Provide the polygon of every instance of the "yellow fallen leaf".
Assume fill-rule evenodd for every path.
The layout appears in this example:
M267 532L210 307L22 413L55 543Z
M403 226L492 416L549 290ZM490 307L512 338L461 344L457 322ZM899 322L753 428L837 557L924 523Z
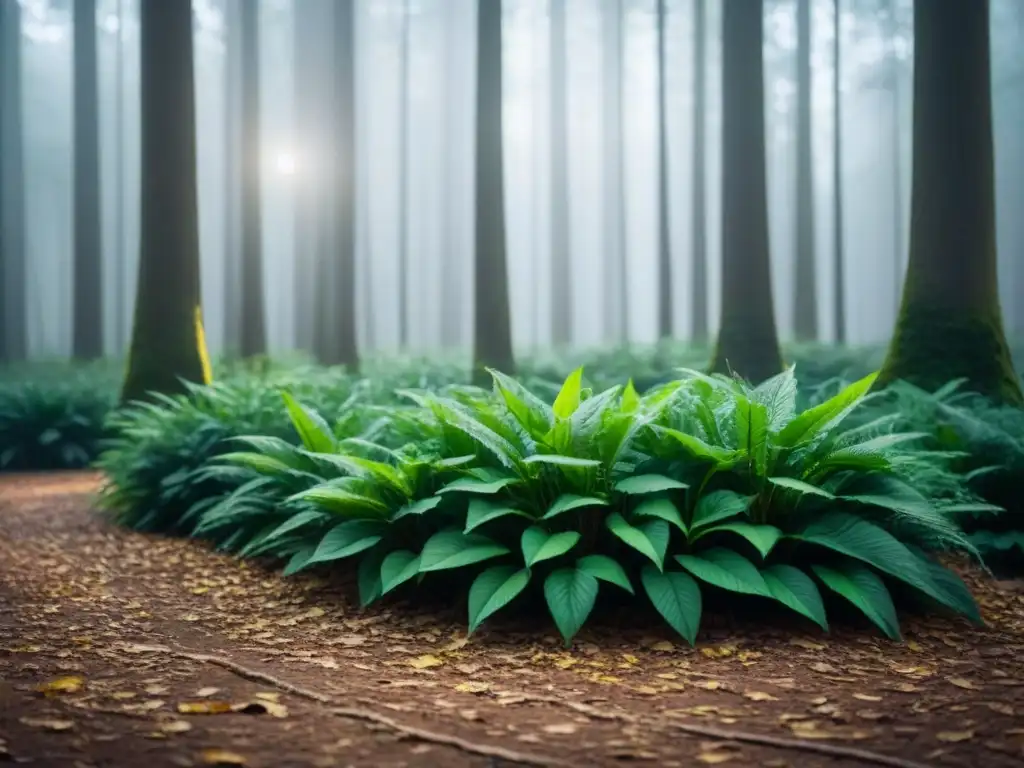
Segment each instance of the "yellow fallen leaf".
M79 691L83 688L85 681L83 677L79 676L63 676L37 686L37 691L41 692L48 695L63 693L74 693Z
M626 663L631 665L635 665L639 663L639 658L632 654L623 654L623 658Z
M947 678L948 682L956 687L968 690L978 690L980 687L969 680L962 678Z
M148 711L159 709L164 706L165 702L163 700L153 699L154 700L149 700L138 705L132 705L133 709L136 707L143 710L150 710Z
M191 724L183 720L175 720L160 724L161 732L173 734L188 732L192 728Z
M802 638L794 638L789 641L789 644L794 646L803 648L807 650L821 650L825 649L825 645Z
M200 698L207 698L216 694L221 690L216 687L205 687L198 690L196 696Z
M621 678L614 676L598 674L591 678L592 681L604 684L613 684L621 682Z
M165 685L151 684L152 685L147 685L144 689L145 692L150 695L156 696L164 694L169 690Z
M557 723L543 726L542 730L546 733L554 735L570 735L576 733L578 729L577 724L565 722L567 723Z
M652 650L659 652L672 652L675 648L674 644L668 641L659 641L650 646Z
M957 743L970 740L974 738L974 731L969 730L967 731L944 731L936 734L936 738L940 741L947 743Z
M714 765L727 762L741 756L738 752L716 750L698 753L697 760L705 764Z
M213 748L203 750L201 754L205 764L217 766L234 765L246 765L246 758L236 753L220 749Z
M463 693L479 694L488 691L492 687L490 683L479 681L468 681L459 684L454 687L455 691Z
M199 701L197 702L180 702L177 706L177 712L184 714L219 714L233 711L230 703L221 701Z
M425 654L409 661L409 665L417 669L427 669L443 665L444 662L436 656L429 654Z
M906 646L910 651L915 652L920 652L923 650L919 643L913 640L907 640Z
M695 686L711 691L718 690L723 686L719 681L715 680L708 680L706 681L699 681L694 683Z
M284 718L288 716L288 711L285 706L271 701L258 700L258 701L247 702L231 705L231 711L247 714L267 714L273 717L280 718Z
M270 701L268 702L278 703L280 699L280 694L276 692L258 692L254 694L254 698L264 701Z
M1015 709L1009 704L998 702L989 702L985 704L991 711L1007 716L1015 716Z
M116 700L126 700L130 699L135 698L137 694L131 691L119 691L112 694L111 693L111 697Z
M554 663L557 666L562 669L568 669L580 663L580 660L570 657L565 657L557 659Z
M57 732L70 730L74 728L74 722L67 720L45 718L23 717L18 720L28 726Z
M863 701L870 702L877 702L882 701L882 697L868 694L860 693L854 693L853 698Z
M322 617L326 614L323 608L317 607L313 607L308 610L304 615L305 618L318 618Z
M778 701L778 698L766 692L756 691L747 691L742 695L746 698L757 702Z

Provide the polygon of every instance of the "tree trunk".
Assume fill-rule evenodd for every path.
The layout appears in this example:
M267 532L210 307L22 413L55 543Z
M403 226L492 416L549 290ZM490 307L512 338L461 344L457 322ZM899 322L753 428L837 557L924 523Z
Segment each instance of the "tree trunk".
M243 190L242 185L244 158L244 122L242 117L244 81L242 58L242 36L241 5L247 0L225 0L225 76L224 169L225 231L223 311L224 325L223 351L228 355L239 354L241 350L242 284L241 264L244 252L242 233L242 208Z
M267 350L264 289L261 199L262 163L260 116L260 74L259 17L261 4L256 0L241 0L240 7L242 86L241 119L242 123L241 226L241 286L240 357L248 358L264 355Z
M914 17L913 148L910 254L899 317L878 386L902 378L927 389L934 389L951 379L965 378L970 389L1001 401L1024 404L1019 382L1012 365L1004 332L998 292L988 0L932 0L916 4Z
M398 232L399 236L398 256L399 258L398 275L399 347L403 352L408 348L410 340L409 297L408 281L410 266L409 241L409 180L410 164L409 141L409 91L410 69L411 11L408 0L404 0L401 9L400 78L398 119L400 163Z
M573 336L573 299L570 218L567 82L566 0L551 0L550 43L551 127L551 270L551 305L552 343L557 346L571 344Z
M78 0L72 5L74 42L74 80L73 95L74 161L73 332L72 354L75 359L90 360L102 357L104 349L103 318L103 260L100 209L99 112L96 0Z
M484 368L491 367L511 374L514 368L509 303L505 225L502 120L502 3L491 0L478 0L478 14L475 169L476 181L475 213L474 344L473 377L476 383L486 385L489 378Z
M118 356L123 354L126 344L126 315L127 293L126 279L127 265L127 250L125 240L125 172L124 129L125 125L124 106L124 32L125 25L124 0L117 0L116 10L118 22L115 62L116 82L115 107L115 132L116 159L115 166L116 180L115 214L116 238L115 257L116 261L114 306L115 310L115 327L114 344Z
M834 127L833 162L834 191L833 204L833 230L835 262L834 269L834 313L835 339L837 344L845 344L847 340L845 285L845 257L842 178L842 163L841 46L841 0L834 0L834 37L835 53L833 79L833 123Z
M658 339L667 339L673 337L673 296L672 283L673 275L671 246L669 196L667 87L666 44L666 31L667 21L666 0L657 0L657 60L658 82L658 259Z
M140 263L132 341L122 398L124 402L143 398L150 392L175 393L183 390L182 380L207 383L211 377L200 311L200 265L198 228L192 19L191 0L141 0L140 7L141 143L141 210Z
M607 336L623 344L629 341L629 313L626 228L624 141L623 12L622 0L606 0L603 9L604 57L603 61L604 81L603 112L603 155L605 174L603 188L605 219L603 225L606 253L606 273L604 283L604 297Z
M722 78L723 82L722 237L722 294L720 330L711 369L723 374L731 370L754 382L761 381L782 370L772 297L766 183L766 156L764 119L763 48L763 0L723 3Z
M706 205L706 145L705 136L707 115L706 34L706 0L694 0L694 39L693 59L694 77L693 160L692 257L693 261L691 305L692 319L691 337L694 343L703 345L707 343L709 335L708 312Z
M817 341L818 335L814 203L814 191L812 125L811 0L797 0L797 114L796 157L796 243L794 321L794 333L797 341Z
M21 6L16 2L0 2L0 363L24 361L28 352L27 321L27 265L25 249L25 218L24 199L25 191L23 121L22 117Z
M893 156L892 169L893 241L894 295L898 297L905 273L903 188L901 110L900 65L896 50L895 40L898 30L896 0L888 0L887 4L889 57L889 83L892 98L890 128Z

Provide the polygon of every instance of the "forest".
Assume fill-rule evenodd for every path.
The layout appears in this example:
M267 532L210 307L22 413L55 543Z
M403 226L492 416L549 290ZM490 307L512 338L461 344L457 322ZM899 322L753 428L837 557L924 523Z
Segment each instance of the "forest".
M1024 759L1024 174L1024 4L1017 0L0 0L0 761L43 766L560 766L1019 766Z

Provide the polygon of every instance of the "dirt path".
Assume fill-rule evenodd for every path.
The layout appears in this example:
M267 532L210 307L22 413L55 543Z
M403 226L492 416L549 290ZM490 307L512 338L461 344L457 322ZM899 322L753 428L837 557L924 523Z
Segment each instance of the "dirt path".
M972 577L990 626L982 631L935 618L906 624L908 643L895 646L865 629L841 629L829 636L745 623L712 622L695 650L676 643L667 629L607 625L584 631L571 651L565 651L546 626L499 625L466 641L461 610L421 612L391 604L362 613L352 604L350 584L314 576L283 580L271 571L210 552L198 543L137 535L108 526L88 508L96 477L78 474L0 478L0 758L40 767L245 765L255 767L366 766L653 765L853 766L858 765L1019 766L1024 758L1024 592L1015 584L997 585ZM877 755L832 757L825 751L866 750ZM785 741L772 747L743 740Z

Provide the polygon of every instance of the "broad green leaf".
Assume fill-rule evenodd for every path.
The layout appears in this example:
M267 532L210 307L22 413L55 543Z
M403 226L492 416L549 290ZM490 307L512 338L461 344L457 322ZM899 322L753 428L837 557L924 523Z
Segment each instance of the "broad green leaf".
M443 500L441 496L432 496L409 503L396 510L390 519L393 522L408 516L419 516L437 507Z
M375 521L363 520L349 520L335 526L323 536L308 564L332 561L347 558L372 547L380 541L387 529L386 524Z
M281 393L291 421L302 442L306 449L321 453L333 453L337 447L337 441L328 423L315 411L298 402L287 392Z
M254 452L232 452L221 455L218 460L247 468L265 475L282 475L293 469L290 465L277 458Z
M408 477L399 469L389 464L360 457L340 454L316 453L311 451L306 454L315 459L328 463L346 473L381 484L406 497L411 496L414 490Z
M528 568L533 566L537 563L563 555L574 547L581 537L577 531L570 531L552 534L537 526L532 526L524 531L521 537L521 546L525 564Z
M381 567L386 553L378 548L365 553L359 564L357 571L357 580L361 607L365 608L382 596Z
M738 593L765 596L772 596L760 572L750 561L732 550L716 547L705 551L698 555L678 555L674 558L687 570L699 579L722 589Z
M530 515L520 510L511 507L505 504L495 503L483 498L473 498L469 502L464 533L469 533L488 522L508 516L517 516L530 519Z
M794 373L794 366L790 365L782 372L758 385L750 394L752 400L765 406L767 412L769 429L775 433L794 417L796 409L797 389L797 383Z
M630 476L617 482L614 487L618 492L629 495L639 495L681 489L685 489L689 487L686 483L658 474L643 474Z
M315 553L317 548L314 544L303 548L295 552L291 557L283 570L282 575L286 577L291 575L303 569L310 564L310 560Z
M618 512L609 515L606 519L606 525L613 534L629 546L642 554L653 562L659 570L663 568L664 550L660 548L660 542L656 545L641 528L631 526ZM651 521L655 523L660 522L667 534L668 524L663 521ZM667 535L664 541L667 545Z
M524 464L546 464L560 466L586 468L594 468L602 466L602 462L595 459L580 458L558 454L534 454L522 460Z
M579 405L581 396L583 367L580 367L571 373L564 382L553 404L553 412L558 419L568 419Z
M763 477L767 470L768 416L766 407L762 403L752 402L747 398L742 396L736 396L736 419L737 441L740 449L748 454L752 462L758 477Z
M861 565L850 563L833 568L819 565L812 565L813 571L829 589L846 599L862 612L892 640L901 640L901 633L898 620L891 596L883 581L871 570Z
M385 557L381 565L380 574L382 586L381 594L386 594L419 574L419 556L413 552L406 550L398 550L390 553Z
M482 622L499 610L506 606L523 591L530 581L531 575L529 569L517 569L512 566L494 566L479 574L471 586L468 599L469 615L469 633L474 632Z
M785 477L769 477L768 482L777 487L798 492L801 495L812 495L828 499L835 499L834 495L828 491L815 485L809 483L795 478Z
M573 494L563 494L556 499L541 519L544 520L550 519L569 511L590 506L608 506L608 500L596 497L581 496Z
M670 437L677 441L689 457L702 461L706 461L719 466L727 466L732 464L739 458L740 453L732 449L710 444L695 436L673 429L665 427L655 427L656 432Z
M668 498L644 498L633 510L632 515L634 519L643 518L659 518L673 525L686 535L687 529L678 509Z
M634 386L632 379L629 379L622 393L620 403L620 410L624 413L633 413L640 407L640 398Z
M827 632L828 627L825 609L819 591L813 580L802 571L790 565L778 564L765 569L761 572L771 594L775 599L811 620Z
M420 572L427 572L457 568L497 557L509 553L508 548L495 542L488 537L473 533L468 534L455 530L446 530L434 534L425 544L420 556L421 561Z
M670 525L666 521L659 519L651 519L634 526L645 535L657 554L659 559L659 569L663 566L671 537Z
M695 507L691 522L691 530L695 531L700 528L734 517L745 514L754 500L754 496L744 496L729 490L719 490L701 496Z
M322 512L311 510L306 510L293 515L286 520L264 538L264 540L271 540L278 539L291 532L311 523L318 522L322 522L331 519Z
M702 599L699 585L687 574L680 571L671 571L663 572L646 565L641 572L641 578L645 591L655 608L672 628L693 645L698 631L702 612Z
M861 401L870 389L877 377L876 372L850 385L834 397L798 415L779 432L775 443L781 447L792 448L810 441L834 427Z
M293 495L286 501L306 501L316 505L334 514L350 517L381 518L389 512L387 505L379 500L338 487L330 485L321 485Z
M587 572L595 578L620 587L633 595L635 593L625 570L621 565L611 558L603 555L590 555L576 560L577 569Z
M818 518L800 533L788 537L798 540L819 545L867 564L919 590L938 602L976 621L981 621L977 606L967 591L951 591L934 579L931 570L925 562L887 531L872 523L850 514L839 512L830 512Z
M476 460L476 454L468 454L470 455L465 455L442 459L434 462L433 466L439 469L449 469L463 466Z
M743 522L727 522L703 528L690 540L694 542L709 534L726 532L737 534L747 540L761 555L762 559L766 559L782 535L782 531L772 525L762 525Z
M517 478L508 476L492 480L484 480L473 477L465 477L459 478L439 489L438 493L458 492L491 495L495 494L507 487L518 482Z
M550 406L531 392L514 378L488 368L494 382L494 387L502 397L509 410L532 437L536 439L550 430L554 421L554 413Z
M953 607L977 625L983 626L984 622L976 604L969 590L961 578L953 571L939 563L924 557L919 557L919 562L922 568L930 577L934 586L948 598L939 603ZM1024 550L1024 533L1018 532L1007 532L1003 535L1017 538L1022 550Z
M587 572L574 568L561 568L551 573L545 581L544 591L549 610L567 647L583 625L594 607L598 592L598 580Z

